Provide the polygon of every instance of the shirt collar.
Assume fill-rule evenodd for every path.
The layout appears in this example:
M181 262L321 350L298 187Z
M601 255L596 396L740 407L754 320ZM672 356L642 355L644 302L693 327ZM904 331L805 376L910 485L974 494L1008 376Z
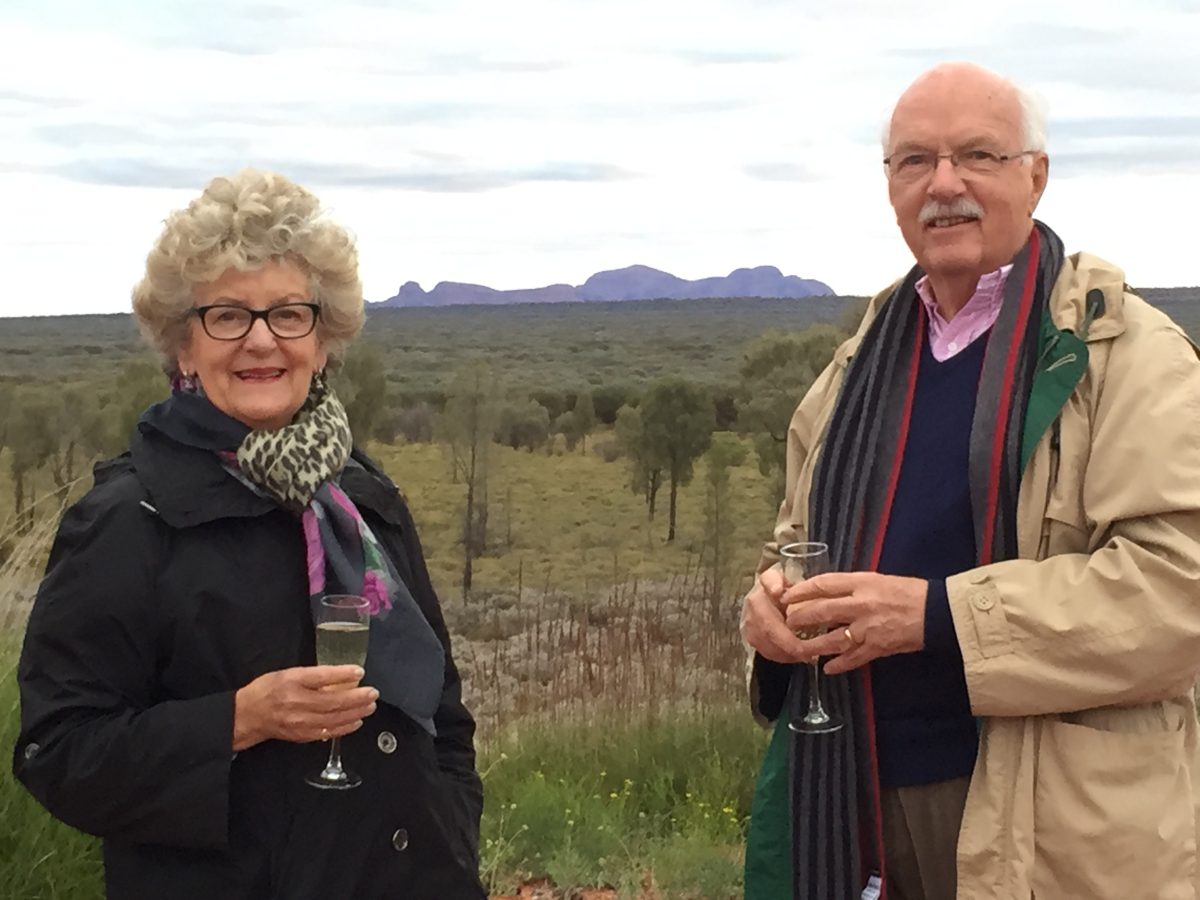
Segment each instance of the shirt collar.
M1008 264L980 277L975 292L955 317L957 318L965 313L970 315L983 313L1000 307L1003 297L1003 289L1013 265ZM916 290L931 320L943 324L947 323L938 308L929 278L926 274L916 284Z

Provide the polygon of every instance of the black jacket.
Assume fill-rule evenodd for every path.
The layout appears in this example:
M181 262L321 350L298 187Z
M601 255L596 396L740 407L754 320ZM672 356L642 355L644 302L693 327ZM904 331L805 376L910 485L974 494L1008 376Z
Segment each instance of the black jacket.
M476 871L482 788L475 768L473 719L463 705L445 624L427 573L412 518L396 487L364 457L344 473L341 486L359 507L446 649L445 685L433 739L402 712L380 701L376 713L343 741L343 759L364 781L351 791L319 791L302 780L322 767L329 745L268 741L235 755L231 751L234 691L263 673L316 662L300 521L229 477L213 453L187 448L153 432L135 437L130 453L97 467L95 488L64 515L32 613L18 670L22 727L14 755L14 774L57 818L102 838L109 900L372 900L378 898L469 900L485 896Z

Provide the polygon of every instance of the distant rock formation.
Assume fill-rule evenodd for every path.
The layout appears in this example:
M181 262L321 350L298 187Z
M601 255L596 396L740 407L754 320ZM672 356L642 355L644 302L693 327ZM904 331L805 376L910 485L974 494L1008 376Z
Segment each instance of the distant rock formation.
M539 288L501 291L481 285L442 281L427 293L414 281L404 283L395 296L370 306L377 307L435 307L470 304L488 304L545 303L734 297L762 297L799 298L834 294L833 289L821 281L785 275L772 265L737 269L726 276L689 280L643 265L634 266L596 273L579 286L557 284Z

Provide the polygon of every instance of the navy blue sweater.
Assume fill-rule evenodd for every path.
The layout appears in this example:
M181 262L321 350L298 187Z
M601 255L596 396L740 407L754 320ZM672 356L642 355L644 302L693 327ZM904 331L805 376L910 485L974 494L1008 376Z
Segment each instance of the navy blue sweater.
M923 651L878 659L871 666L881 784L887 787L925 784L971 774L977 751L977 728L970 710L961 654L953 628L946 594L945 577L976 566L976 547L969 484L969 441L986 341L986 334L960 353L941 363L935 360L926 342L919 369L907 443L878 569L882 573L930 579Z

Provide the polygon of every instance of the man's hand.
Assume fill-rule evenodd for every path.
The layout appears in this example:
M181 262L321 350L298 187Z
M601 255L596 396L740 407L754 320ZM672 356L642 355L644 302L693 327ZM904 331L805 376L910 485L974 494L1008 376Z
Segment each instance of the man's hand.
M786 631L790 633L829 627L829 632L799 643L804 660L809 661L818 656L831 657L824 667L826 673L832 675L848 672L876 658L923 649L926 599L929 584L924 579L857 572L817 575L789 587L780 600L786 611Z
M294 742L310 742L347 734L361 727L363 719L374 712L378 691L373 688L356 686L363 676L363 668L356 666L318 666L293 668L265 673L236 692L235 701L233 751L240 751L270 738Z
M754 650L767 659L780 663L807 662L811 653L805 649L806 642L800 641L789 628L785 620L785 583L780 567L774 566L760 573L754 587L744 599L740 628L743 638Z

